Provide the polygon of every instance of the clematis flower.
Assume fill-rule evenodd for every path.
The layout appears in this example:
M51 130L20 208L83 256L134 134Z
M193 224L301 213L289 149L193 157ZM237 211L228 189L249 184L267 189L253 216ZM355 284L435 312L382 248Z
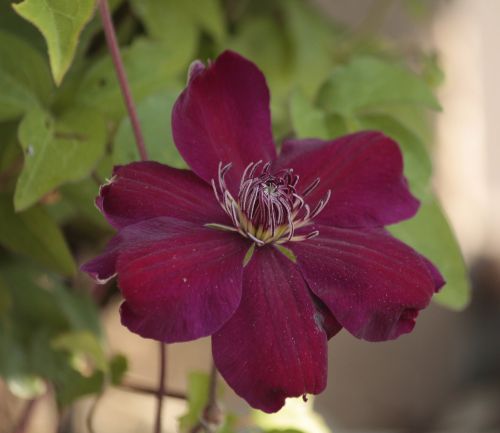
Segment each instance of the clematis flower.
M176 146L191 170L181 170L150 161L115 167L112 179L102 187L96 205L118 232L101 255L82 267L100 283L116 276L124 299L120 312L122 323L138 335L168 343L181 342L211 335L214 363L229 385L252 406L270 413L279 410L287 397L321 393L327 382L327 340L344 328L354 336L369 341L391 340L413 329L418 312L428 305L433 294L445 283L438 270L424 257L386 232L383 227L414 216L420 203L410 194L403 172L403 159L397 143L378 132L361 132L330 141L315 140L285 140L278 156L272 136L268 89L263 75L253 63L228 50L207 66L197 61L190 67L189 82L173 107L172 126Z

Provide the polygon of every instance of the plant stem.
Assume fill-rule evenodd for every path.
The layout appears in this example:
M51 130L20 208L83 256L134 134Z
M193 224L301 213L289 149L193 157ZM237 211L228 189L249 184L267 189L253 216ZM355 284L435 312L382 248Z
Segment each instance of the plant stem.
M165 387L166 365L166 344L159 342L160 365L159 384L157 394L157 405L156 418L154 432L157 433L161 433L164 393L165 395Z
M158 394L158 390L151 387L145 386L144 385L125 382L119 385L120 388L127 391L147 394L157 396ZM163 392L163 397L169 397L183 400L187 400L186 394L181 392L165 389Z
M213 361L210 374L209 385L207 396L207 402L199 421L191 430L190 433L199 433L203 432L210 433L215 432L221 426L223 419L223 414L217 402L217 370Z
M98 5L100 15L103 23L103 27L109 51L112 58L121 89L123 95L134 133L137 147L141 160L147 160L148 156L140 126L140 125L132 95L123 64L114 26L113 23L107 0L99 0ZM163 397L165 385L166 351L166 345L160 342L160 369L158 393L158 401L154 433L161 433L161 426L163 403Z
M141 160L147 160L148 156L140 126L134 102L123 64L117 39L116 34L107 0L99 0L98 5L99 11L103 25L104 32L110 54L112 58L126 106L131 122L135 137L136 143Z
M36 405L40 399L36 398L28 401L25 405L19 419L18 423L14 429L14 433L25 433L28 431L29 423L33 414Z

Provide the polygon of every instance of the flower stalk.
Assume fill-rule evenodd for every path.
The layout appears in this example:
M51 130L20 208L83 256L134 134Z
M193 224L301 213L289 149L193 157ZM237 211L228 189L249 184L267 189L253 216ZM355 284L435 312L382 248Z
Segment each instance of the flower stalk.
M144 161L148 159L148 155L145 144L131 90L127 78L116 36L116 34L107 0L99 0L98 7L101 18L103 24L103 28L109 51L115 68L124 100L131 122L140 159ZM159 343L160 362L159 383L157 395L158 399L154 432L160 433L162 429L163 400L165 385L166 355L166 347L164 343Z
M116 34L107 0L100 0L98 4L99 11L103 25L103 28L109 51L114 65L126 106L131 122L137 146L141 160L147 160L148 156L137 113L121 56L119 46L117 41Z

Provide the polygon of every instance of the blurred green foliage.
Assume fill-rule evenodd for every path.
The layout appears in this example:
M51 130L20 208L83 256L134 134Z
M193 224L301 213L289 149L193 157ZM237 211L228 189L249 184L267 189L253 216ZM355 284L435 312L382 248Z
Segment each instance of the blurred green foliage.
M126 359L108 355L99 319L98 303L85 294L89 286L76 277L76 262L99 250L111 232L91 202L100 182L111 173L111 165L131 162L138 157L113 65L107 53L99 18L94 12L96 0L25 0L0 2L0 373L15 393L27 398L42 392L48 382L54 386L59 404L65 405L86 394L98 394L107 383L118 383L126 370ZM456 240L431 189L432 112L440 109L434 89L444 79L435 53L413 53L410 60L395 41L390 44L373 29L351 29L332 21L304 0L110 0L124 61L151 158L180 168L185 166L172 141L170 122L171 107L183 86L189 63L196 58L208 60L229 47L252 59L265 73L271 90L273 126L278 142L285 136L331 138L362 129L380 129L400 143L404 154L406 173L413 192L424 202L417 218L390 228L393 233L434 260L449 283L435 300L453 309L464 309L470 296L465 267ZM180 423L185 430L199 416L207 383L199 377L190 379L190 410ZM402 2L421 19L426 16L421 2L406 0Z

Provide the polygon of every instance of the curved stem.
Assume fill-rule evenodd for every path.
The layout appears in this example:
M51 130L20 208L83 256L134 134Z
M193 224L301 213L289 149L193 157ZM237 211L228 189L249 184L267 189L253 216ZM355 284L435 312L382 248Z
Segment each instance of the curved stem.
M166 345L160 342L159 345L160 361L159 359L160 365L159 384L157 394L157 405L156 418L154 432L157 433L161 433L162 426L162 422L163 402L165 391L166 362Z
M116 34L107 0L99 0L98 5L99 11L103 25L103 28L109 51L112 58L126 106L131 122L134 133L137 146L141 160L147 160L148 156L140 126L134 102L123 64L117 39Z

